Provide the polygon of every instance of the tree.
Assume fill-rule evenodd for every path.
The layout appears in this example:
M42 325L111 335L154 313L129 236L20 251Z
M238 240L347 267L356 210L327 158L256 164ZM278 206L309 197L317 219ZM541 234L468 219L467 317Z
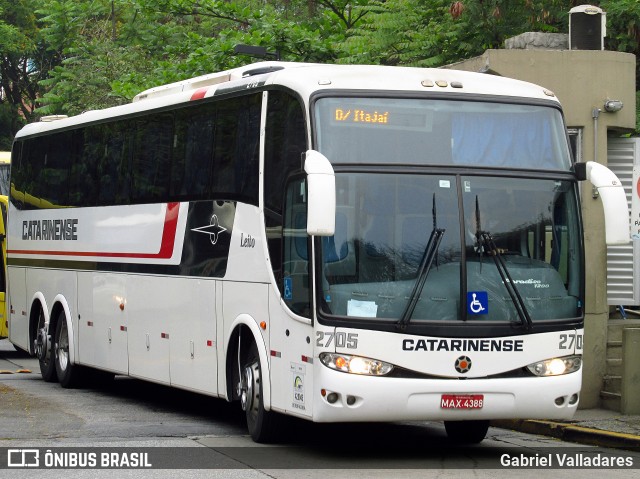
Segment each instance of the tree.
M39 34L34 10L37 0L0 0L0 106L2 107L3 127L8 129L0 134L5 139L2 143L6 144L6 138L11 137L25 121L31 121L39 91L38 81L46 77L48 69L56 61L39 42Z
M438 0L380 0L361 7L369 13L362 25L344 45L344 58L349 62L358 63L362 61L387 64L397 64L417 66L439 66L481 54L486 48L501 48L506 38L528 31L566 31L568 11L572 2L557 0L530 0L523 2L515 2L508 0L466 0L462 1Z

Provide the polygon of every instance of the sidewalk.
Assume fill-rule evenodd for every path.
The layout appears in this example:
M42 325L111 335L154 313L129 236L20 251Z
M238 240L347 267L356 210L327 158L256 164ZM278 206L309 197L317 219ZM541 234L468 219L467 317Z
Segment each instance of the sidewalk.
M601 409L589 409L585 410L578 410L572 421L522 420L506 420L492 421L492 426L540 435L550 436L565 441L597 446L640 451L640 415L623 415L618 412Z

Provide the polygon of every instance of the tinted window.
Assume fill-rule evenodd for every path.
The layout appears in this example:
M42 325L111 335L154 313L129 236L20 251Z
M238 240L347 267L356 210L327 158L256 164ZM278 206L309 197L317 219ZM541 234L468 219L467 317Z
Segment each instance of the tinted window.
M44 208L60 206L98 206L210 199L234 200L258 205L258 190L261 104L262 93L187 106L165 113L154 112L131 119L121 119L64 132L19 141L14 148L14 167L12 173L15 191L11 201L19 208ZM25 153L18 156L21 144Z
M137 120L131 170L132 176L132 183L131 198L133 202L162 202L168 200L171 151L173 140L173 115L161 115Z

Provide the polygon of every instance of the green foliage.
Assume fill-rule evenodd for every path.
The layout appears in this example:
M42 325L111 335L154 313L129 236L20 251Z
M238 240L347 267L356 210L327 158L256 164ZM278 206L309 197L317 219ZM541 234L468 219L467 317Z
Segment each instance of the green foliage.
M151 87L249 63L257 59L233 54L236 43L262 46L289 61L363 63L436 67L478 55L488 48L501 48L506 38L528 31L567 32L569 8L582 2L569 0L317 0L0 0L0 85L4 94L0 98L0 146L4 138L10 139L24 121L32 121L42 114L69 114L126 103L140 91ZM608 48L638 54L640 39L640 3L636 0L602 0L599 5L608 13Z
M359 63L363 60L368 62L420 66L439 66L481 54L486 48L500 48L507 38L528 31L543 31L554 32L567 30L567 15L571 2L556 0L544 0L520 2L509 0L470 0L454 2L447 0L380 0L360 8L369 12L360 28L353 32L344 47L344 59L351 63Z

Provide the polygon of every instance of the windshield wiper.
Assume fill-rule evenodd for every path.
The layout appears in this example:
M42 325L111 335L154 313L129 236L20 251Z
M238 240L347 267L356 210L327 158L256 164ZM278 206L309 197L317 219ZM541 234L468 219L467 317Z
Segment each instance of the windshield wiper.
M481 230L480 213L478 198L476 195L476 238L480 250L481 258L483 253L489 254L493 259L499 274L505 286L523 326L527 330L532 330L532 321L525 304L510 274L505 261L490 232Z
M418 270L415 284L410 295L410 299L402 314L401 318L396 323L396 328L404 331L412 316L435 258L437 263L437 254L441 240L446 230L437 227L437 218L435 197L434 193L433 198L432 214L433 218L433 228L427 244L420 264Z

